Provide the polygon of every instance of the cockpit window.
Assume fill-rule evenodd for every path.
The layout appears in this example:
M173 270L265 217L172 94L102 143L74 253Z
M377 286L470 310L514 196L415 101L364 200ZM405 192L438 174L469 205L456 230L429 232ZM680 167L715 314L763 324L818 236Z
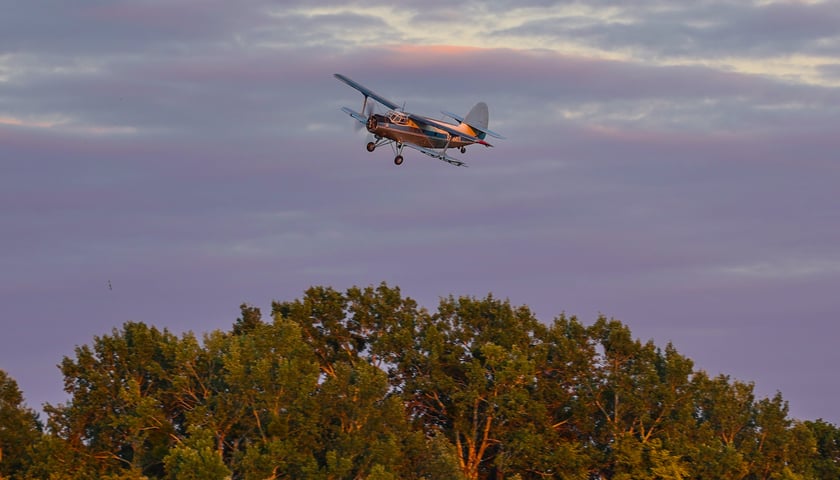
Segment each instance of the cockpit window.
M393 124L405 125L408 121L408 117L404 114L400 112L392 111L387 115L389 119Z

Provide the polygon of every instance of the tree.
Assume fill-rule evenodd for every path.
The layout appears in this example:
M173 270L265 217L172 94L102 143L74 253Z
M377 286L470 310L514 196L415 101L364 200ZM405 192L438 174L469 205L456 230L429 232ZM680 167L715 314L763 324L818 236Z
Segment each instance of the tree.
M113 329L112 334L94 338L93 347L84 346L75 348L76 360L65 357L60 366L65 379L65 389L72 397L68 404L56 406L48 405L44 408L49 416L50 430L67 441L69 449L91 458L101 476L125 469L132 469L149 474L160 474L163 469L163 459L177 434L183 425L172 387L172 376L175 371L175 355L179 345L178 338L166 331L160 331L143 323L127 322L121 330Z
M565 314L544 325L528 309L497 298L446 297L432 314L385 283L341 292L328 287L312 287L298 300L273 303L271 321L263 321L260 310L244 304L232 329L178 336L133 321L76 349L74 358L64 358L60 366L70 400L59 406L47 405L48 423L44 434L13 380L0 370L0 478L49 480L203 478L258 480L289 478L450 479L680 480L712 478L726 480L809 480L840 476L840 433L832 424L792 420L781 394L756 400L752 384L693 370L693 363L669 344L663 348L634 338L628 326L601 316L590 327Z
M701 478L717 478L723 480L742 480L749 472L749 462L747 457L751 448L755 445L754 428L754 417L755 401L752 384L739 381L731 381L728 376L722 375L710 379L705 372L695 372L692 381L695 393L694 404L696 423L696 430L693 440L697 450L693 462L695 474Z
M335 377L327 377L319 389L317 400L320 409L319 416L323 421L316 455L327 478L365 478L376 470L398 474L400 479L409 476L411 472L403 471L404 457L412 455L405 447L404 438L410 438L411 432L400 398L388 394L388 378L384 372L366 363L361 363L354 366L347 363L337 364Z
M322 372L329 377L334 375L333 366L341 361L353 364L364 361L384 370L393 367L399 354L412 345L417 319L426 313L418 311L415 300L402 297L399 288L392 288L383 283L376 288L368 287L364 288L352 287L344 293L325 287L313 287L305 291L303 299L286 302L273 302L272 314L293 321L301 328L304 340L317 355Z
M366 340L357 322L348 321L347 300L343 294L331 288L313 287L306 291L302 300L273 304L273 313L294 322L301 328L304 340L308 343L318 358L321 371L327 376L334 377L336 364L342 361L352 363L358 361L360 354L366 347Z
M628 327L617 321L601 317L588 329L588 333L598 352L593 361L593 371L582 378L584 402L589 402L594 421L591 439L598 453L596 462L600 464L601 474L618 478L651 478L655 470L680 477L684 470L681 450L684 446L679 433L691 419L690 401L692 397L691 378L693 366L690 360L678 354L671 344L663 352L650 341L643 344L638 340L634 340Z
M234 323L232 333L235 335L240 335L251 332L261 324L261 313L260 309L243 303L240 305L240 309L242 316Z
M754 404L754 444L747 450L749 467L753 477L763 480L768 480L772 478L783 478L792 463L797 460L794 456L801 458L810 456L815 448L815 443L812 438L797 439L806 443L797 445L793 441L792 421L788 417L788 405L778 392L774 397L761 399Z
M504 447L506 434L529 409L528 389L534 387L536 374L533 362L529 356L536 320L527 308L513 309L509 302L489 297L479 300L467 297L442 299L436 315L419 318L414 348L401 352L398 358L400 377L410 414L418 420L429 436L444 435L455 445L461 469L466 479L473 480L504 465L495 463Z
M582 380L589 377L595 370L594 362L595 350L584 326L574 317L568 318L561 314L547 328L541 324L535 325L530 355L534 365L536 384L527 391L530 399L526 413L517 423L510 425L510 432L503 451L504 462L511 471L518 472L526 478L556 478L579 479L588 478L591 463L588 451L595 412L590 404L585 401Z
M810 431L815 442L817 456L813 460L812 465L814 477L819 479L840 478L840 430L836 426L821 419L804 422L804 426Z
M312 356L301 358L300 330L292 323L272 324L254 322L238 333L230 334L217 330L205 335L200 344L192 334L185 335L178 353L177 375L173 385L188 431L178 437L179 443L192 458L197 454L191 451L204 452L208 441L217 460L229 470L247 478L269 478L272 473L288 463L302 463L293 444L306 440L310 425L305 423L298 428L290 428L289 424L307 416L300 413L312 408L311 396L317 383L318 371ZM189 443L196 432L202 436L200 448ZM208 460L203 452L201 459Z
M219 455L226 459L232 471L244 478L278 478L285 475L300 476L315 465L313 452L317 447L319 424L317 392L319 377L318 360L303 339L300 327L295 323L277 316L273 323L261 323L242 335L219 337L207 344L213 353L209 356L219 360L216 371L207 371L216 379L205 382L214 386L197 407L197 415L189 416L213 429L218 442Z
M428 467L423 461L428 455L429 445L420 432L409 424L401 394L403 388L396 372L398 359L414 342L413 332L419 313L413 300L402 297L399 291L382 284L376 288L351 288L344 294L330 289L314 288L307 291L304 300L274 304L275 322L290 322L296 325L309 355L313 354L321 373L313 397L317 407L310 411L310 416L318 418L317 427L310 430L318 436L314 446L309 447L316 460L319 475L325 478L339 478L396 475L400 478L409 478ZM440 469L431 469L430 475L434 477ZM308 476L316 474L310 470Z
M41 426L35 413L25 405L22 394L15 380L4 371L0 369L0 478L17 478L32 460L27 448L37 441L41 435Z

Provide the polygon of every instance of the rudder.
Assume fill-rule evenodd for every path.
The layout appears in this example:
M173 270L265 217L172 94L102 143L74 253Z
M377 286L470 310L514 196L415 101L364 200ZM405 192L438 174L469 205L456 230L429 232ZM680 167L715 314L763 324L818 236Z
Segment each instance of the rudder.
M488 130L489 120L489 110L487 104L483 102L479 102L469 111L464 120L464 123L474 128L483 132Z

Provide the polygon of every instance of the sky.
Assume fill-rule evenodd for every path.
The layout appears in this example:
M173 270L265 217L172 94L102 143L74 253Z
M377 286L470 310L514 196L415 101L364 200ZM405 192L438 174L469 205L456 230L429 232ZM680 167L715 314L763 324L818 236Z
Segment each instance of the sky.
M83 345L133 320L178 332L230 329L243 302L270 311L271 301L297 299L312 284L344 289L387 282L431 311L447 295L495 296L529 306L545 323L564 312L590 325L600 315L621 320L641 341L670 342L699 369L753 383L759 397L782 392L793 418L840 423L840 317L840 4L831 2L715 1L635 1L466 0L460 2L148 0L20 1L0 17L0 367L17 381L30 408L67 401L57 363ZM401 167L387 148L367 153L365 136L339 108L361 109L362 95L332 77L340 72L415 113L440 118L441 109L465 114L479 100L490 105L490 128L507 138L451 154L470 165L460 169L408 149Z

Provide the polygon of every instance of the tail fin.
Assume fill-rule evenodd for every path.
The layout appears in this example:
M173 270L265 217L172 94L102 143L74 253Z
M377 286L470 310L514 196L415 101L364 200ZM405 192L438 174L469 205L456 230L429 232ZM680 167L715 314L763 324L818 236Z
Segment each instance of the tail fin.
M479 102L472 108L466 116L464 122L474 129L485 133L488 129L489 121L489 110L487 104L483 102Z
M488 129L489 121L489 109L485 102L479 102L474 106L464 118L450 112L444 111L442 113L472 128L478 138L483 139L488 135L504 140L504 137Z

